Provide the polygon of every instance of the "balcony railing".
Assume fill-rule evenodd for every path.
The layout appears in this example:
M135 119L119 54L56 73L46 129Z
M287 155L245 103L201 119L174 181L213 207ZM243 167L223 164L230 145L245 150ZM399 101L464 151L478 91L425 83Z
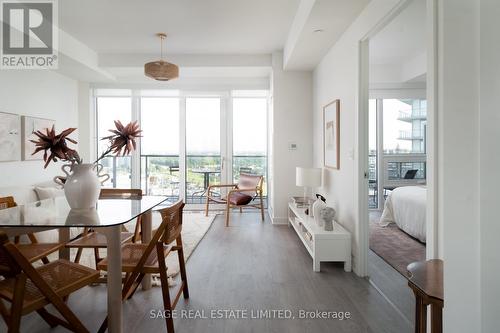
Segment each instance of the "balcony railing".
M423 140L424 138L423 133L419 131L399 131L399 134L398 139L403 140Z
M419 109L405 110L399 111L398 120L412 122L410 121L417 120L425 120L427 117L427 109L425 108L421 108Z
M145 193L149 195L162 195L170 198L175 201L180 197L181 181L179 166L179 155L141 155L141 186ZM221 177L220 171L221 163L221 157L218 155L213 156L207 155L188 155L186 158L186 167L187 167L185 188L186 194L185 199L187 203L203 203L206 197L207 183L210 185L221 183ZM267 170L267 157L264 155L238 155L233 157L233 179L227 181L228 183L237 182L240 172L264 175L264 196L267 196L266 172Z

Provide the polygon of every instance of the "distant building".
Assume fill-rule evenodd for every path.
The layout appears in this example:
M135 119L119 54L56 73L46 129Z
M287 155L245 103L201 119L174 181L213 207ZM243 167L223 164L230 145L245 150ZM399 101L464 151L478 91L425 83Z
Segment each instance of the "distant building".
M427 116L427 100L411 99L403 100L400 101L411 106L411 110L403 110L399 112L398 120L410 123L412 127L411 131L400 131L398 139L401 140L408 140L412 142L412 153L425 153L426 132Z

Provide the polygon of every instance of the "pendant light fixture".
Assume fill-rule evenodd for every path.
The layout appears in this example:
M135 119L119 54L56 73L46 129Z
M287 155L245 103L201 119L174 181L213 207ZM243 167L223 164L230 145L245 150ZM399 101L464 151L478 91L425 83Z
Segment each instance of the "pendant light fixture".
M155 61L144 64L144 69L145 75L156 80L161 81L167 81L178 78L179 74L179 67L176 65L163 60L164 48L164 42L167 36L167 33L157 33L156 35L160 38L161 48L161 55L160 60Z

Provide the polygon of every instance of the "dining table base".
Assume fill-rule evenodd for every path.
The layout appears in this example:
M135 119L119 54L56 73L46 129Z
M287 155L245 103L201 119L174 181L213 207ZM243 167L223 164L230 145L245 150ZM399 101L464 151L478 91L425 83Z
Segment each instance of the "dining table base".
M108 332L113 333L119 333L123 331L122 316L122 284L121 253L121 225L120 225L96 229L107 237L107 258L108 262L107 279L107 298L108 320Z

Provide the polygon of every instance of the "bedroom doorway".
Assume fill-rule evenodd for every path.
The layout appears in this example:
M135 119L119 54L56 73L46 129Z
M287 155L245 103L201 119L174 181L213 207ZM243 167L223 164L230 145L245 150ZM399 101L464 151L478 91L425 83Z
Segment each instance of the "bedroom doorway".
M395 92L389 93L386 89L375 92L369 102L369 171L368 186L369 230L369 245L371 257L376 255L405 277L407 264L425 259L426 181L426 169L427 161L425 149L427 113L425 94L425 81L414 86L414 92ZM379 39L375 38L373 44L376 51ZM370 262L369 269L375 266Z
M436 13L434 0L406 0L399 3L388 16L373 29L360 43L360 104L358 141L359 147L359 197L361 263L370 280L395 306L408 320L412 321L414 308L412 296L407 287L406 266L411 262L435 257L437 253L434 192L435 186L435 166L434 159L436 147L434 128L435 121L434 80L436 61L434 44L436 39L434 20Z

